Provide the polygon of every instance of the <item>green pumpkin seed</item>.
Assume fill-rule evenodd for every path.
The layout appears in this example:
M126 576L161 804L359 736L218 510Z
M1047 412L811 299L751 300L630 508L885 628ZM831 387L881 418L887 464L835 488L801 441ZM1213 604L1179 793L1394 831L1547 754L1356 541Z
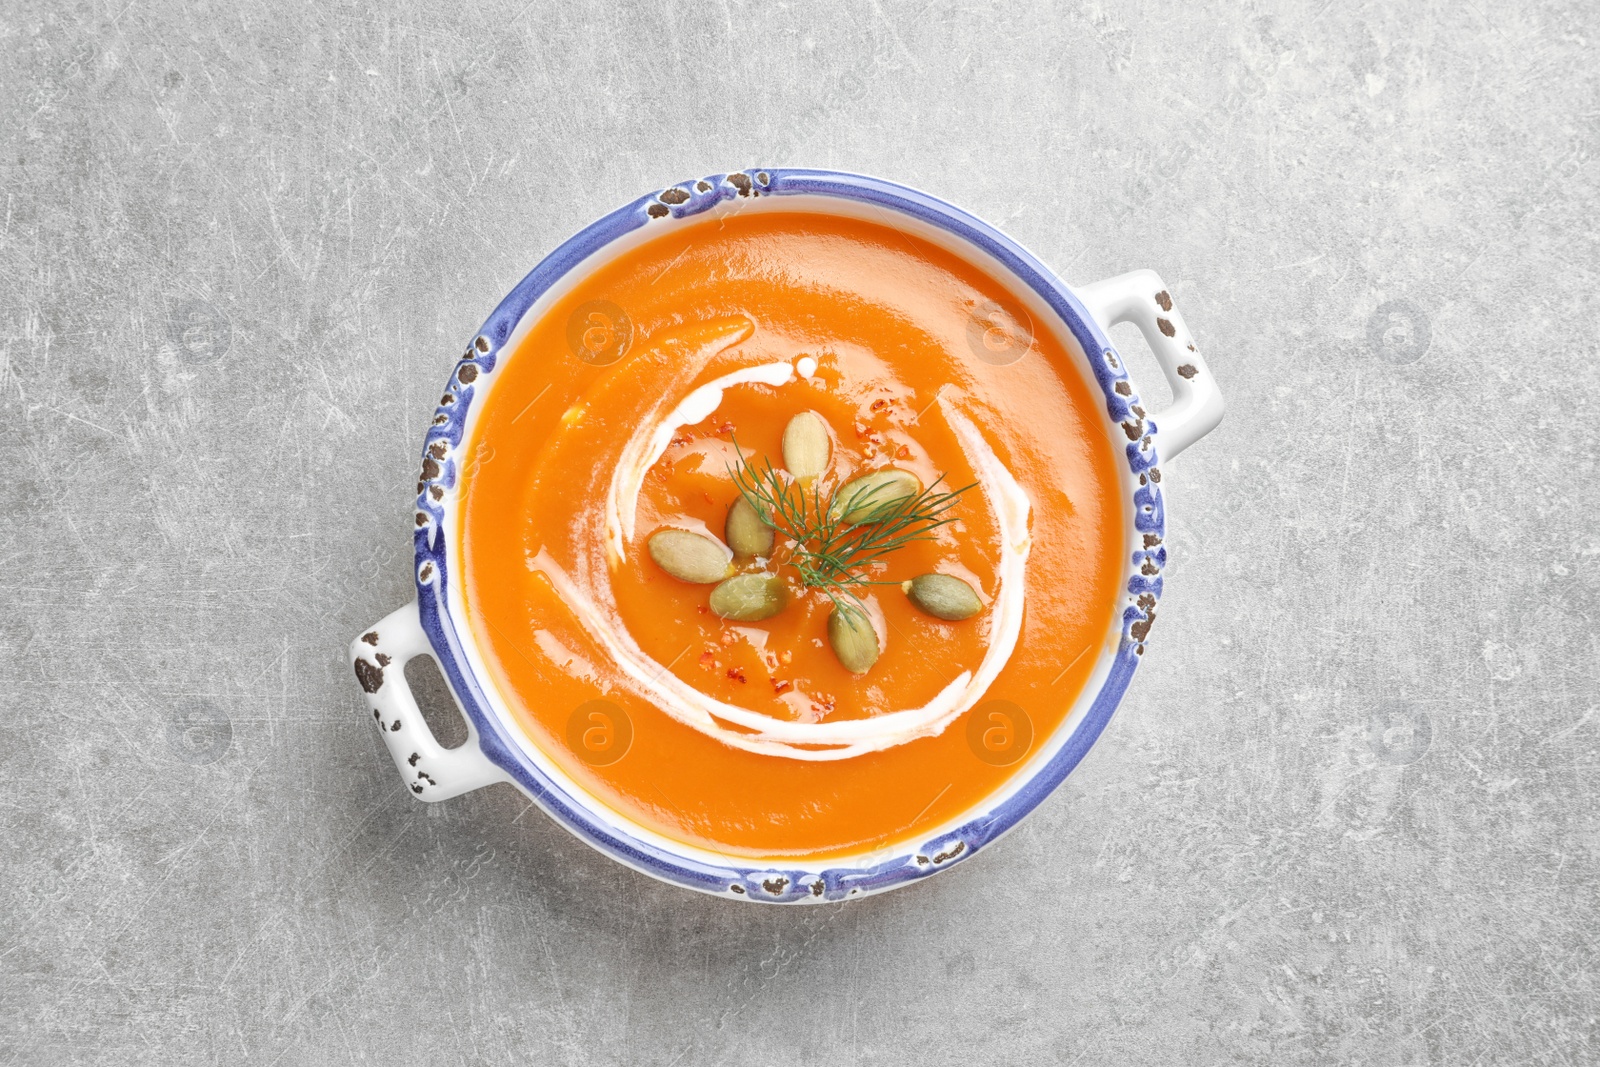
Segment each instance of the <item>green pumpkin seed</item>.
M742 494L730 507L725 524L725 536L728 544L737 556L770 556L775 542L775 529L764 521L758 511Z
M869 620L861 609L836 605L830 614L827 625L829 642L839 662L854 674L863 674L874 665L880 654L878 637Z
M930 573L902 583L901 587L913 604L926 613L942 620L957 621L968 619L982 611L984 605L975 590L966 582L951 575Z
M826 425L815 413L807 411L794 416L786 425L781 445L785 468L797 481L809 482L826 471L831 453L831 442Z
M921 493L920 480L911 472L895 468L887 468L852 479L837 490L830 508L831 516L850 524L861 524L883 518L899 505Z
M680 581L698 584L707 584L720 581L730 573L731 553L727 547L709 535L687 530L668 527L655 531L648 539L648 551L651 557L662 570Z
M787 594L782 580L773 574L741 574L726 579L716 586L710 594L709 605L712 611L721 618L742 622L763 620L780 613L787 604Z

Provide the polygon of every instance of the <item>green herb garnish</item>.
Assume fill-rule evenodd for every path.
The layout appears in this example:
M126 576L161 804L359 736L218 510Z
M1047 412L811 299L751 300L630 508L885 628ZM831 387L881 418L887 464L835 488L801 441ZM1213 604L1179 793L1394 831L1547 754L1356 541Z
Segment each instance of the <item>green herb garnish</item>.
M781 473L766 459L759 466L733 442L740 463L728 471L741 495L763 520L795 544L785 563L796 570L804 586L821 591L840 611L866 613L857 591L871 585L899 585L893 581L873 581L865 572L896 550L912 542L932 539L933 530L957 520L950 512L974 483L952 491L940 491L944 476L913 495L896 495L891 485L852 486L851 481L824 492L819 478L808 488ZM868 512L867 521L846 522L844 515Z

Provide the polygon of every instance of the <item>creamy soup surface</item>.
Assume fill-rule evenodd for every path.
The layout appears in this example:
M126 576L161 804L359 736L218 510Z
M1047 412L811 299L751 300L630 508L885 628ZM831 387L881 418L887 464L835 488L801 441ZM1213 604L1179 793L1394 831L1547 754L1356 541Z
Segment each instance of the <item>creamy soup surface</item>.
M1054 337L1034 330L1006 287L969 262L896 230L859 220L768 210L663 227L661 235L596 271L550 309L494 372L462 461L461 597L495 684L525 732L581 788L620 814L671 839L733 857L822 857L917 841L1002 787L1028 760L1002 751L1009 737L972 728L995 707L1026 716L1035 749L1058 727L1086 683L1117 610L1125 542L1115 448L1102 428L1104 402ZM742 500L760 523L730 527L729 511ZM797 477L785 464L803 468L824 455L822 470Z

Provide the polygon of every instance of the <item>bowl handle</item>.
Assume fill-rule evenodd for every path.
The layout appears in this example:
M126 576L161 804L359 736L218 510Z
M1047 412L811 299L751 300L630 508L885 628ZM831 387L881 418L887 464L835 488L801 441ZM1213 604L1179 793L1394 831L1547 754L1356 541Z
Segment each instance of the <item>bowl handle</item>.
M463 715L468 727L468 741L453 749L442 748L431 733L403 674L406 663L418 655L433 655L432 647L421 625L417 602L413 600L363 632L350 645L351 662L383 739L405 783L419 799L430 802L443 800L509 778L484 755L470 719Z
M1104 330L1124 321L1138 326L1172 389L1173 403L1153 416L1158 429L1158 446L1161 459L1167 462L1217 426L1223 417L1224 403L1220 391L1161 278L1153 270L1138 270L1074 289Z

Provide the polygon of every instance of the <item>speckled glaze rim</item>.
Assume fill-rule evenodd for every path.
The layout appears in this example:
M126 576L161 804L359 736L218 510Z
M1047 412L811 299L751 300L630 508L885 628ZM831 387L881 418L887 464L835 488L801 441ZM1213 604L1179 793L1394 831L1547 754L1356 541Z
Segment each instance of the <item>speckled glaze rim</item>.
M427 643L382 640L388 619L352 643L352 661L392 755L416 795L437 800L494 780L510 780L571 832L608 856L669 883L727 897L781 903L837 901L888 889L925 878L975 855L1026 816L1075 769L1109 723L1136 669L1161 596L1167 555L1156 420L1147 414L1106 331L1116 321L1138 322L1173 387L1175 401L1162 415L1184 423L1177 447L1185 447L1221 420L1221 399L1166 290L1151 271L1136 272L1075 292L1024 249L990 225L932 196L881 179L823 170L769 168L709 176L643 197L585 227L541 261L499 304L458 361L426 436L415 513L417 616ZM870 207L885 222L941 231L993 261L1041 302L1080 346L1105 401L1111 434L1122 433L1134 535L1125 574L1126 600L1114 653L1109 633L1095 677L1054 738L1043 739L998 798L912 849L863 856L860 863L750 865L680 846L630 825L528 756L528 744L463 653L473 636L450 602L452 508L474 405L491 384L493 370L531 308L573 271L591 269L598 253L645 227L665 227L744 198L802 197ZM419 651L432 652L468 719L471 738L494 771L464 784L444 781L450 754L399 737L404 717L386 694L385 666ZM1059 741L1047 760L1033 759Z

